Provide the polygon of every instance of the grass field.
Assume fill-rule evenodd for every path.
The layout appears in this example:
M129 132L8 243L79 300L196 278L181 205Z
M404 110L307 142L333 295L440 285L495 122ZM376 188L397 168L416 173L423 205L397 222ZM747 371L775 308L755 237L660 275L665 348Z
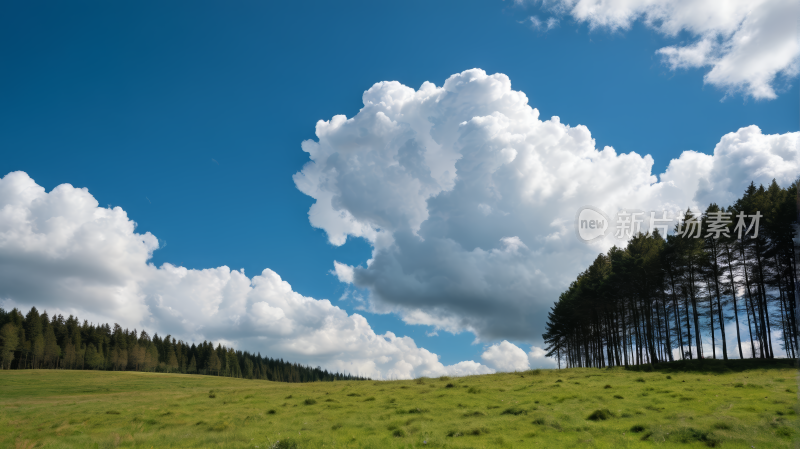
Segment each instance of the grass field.
M456 448L479 447L739 447L744 448L793 447L800 432L798 421L797 371L792 361L778 360L766 364L750 361L676 363L659 366L656 370L594 369L545 370L458 378L298 384L174 374L84 371L0 371L0 446L16 448L47 447L154 447L316 448L327 447L451 447Z

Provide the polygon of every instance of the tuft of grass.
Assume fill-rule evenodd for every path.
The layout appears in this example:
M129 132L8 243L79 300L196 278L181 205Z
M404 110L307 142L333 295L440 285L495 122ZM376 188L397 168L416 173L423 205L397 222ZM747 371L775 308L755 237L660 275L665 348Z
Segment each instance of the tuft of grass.
M469 412L464 414L463 417L479 417L486 416L486 413L479 411L475 411L473 412Z
M340 423L336 423L338 424L334 424L331 428L331 430L335 431L343 427L344 426Z
M637 382L645 383L645 379L641 377L638 378L634 380Z
M468 387L470 388L466 391L469 393L473 394L477 394L481 392L482 391L478 388L474 387Z
M595 421L606 420L614 417L613 413L607 409L599 409L591 413L587 418L587 419Z
M284 439L282 440L277 440L274 444L270 446L270 449L298 449L299 447L295 441L291 439Z
M714 424L711 426L715 429L722 430L727 430L731 429L731 428L730 424L723 422L718 422Z
M607 384L602 388L607 389L613 388L612 387L612 386L608 384Z
M669 439L677 441L686 444L686 443L699 442L705 443L706 446L711 447L715 447L721 444L721 440L710 432L699 430L690 427L688 428L684 428L674 432L669 435Z
M293 395L289 394L291 395L286 396L285 399L292 399L293 397Z
M636 433L640 433L644 431L645 429L645 427L641 425L635 425L630 428L630 430L631 432Z
M210 431L221 432L228 430L231 426L230 422L224 421L220 421L210 427L209 428Z
M399 428L392 431L392 435L395 437L401 438L406 436L406 432L402 429L399 429Z
M614 395L613 397L617 399L624 399L624 397L620 395Z
M373 396L369 397L365 399L364 398L364 402L374 401L377 399Z
M669 374L668 376L667 374L666 379L671 380L672 378Z
M734 388L743 388L744 386L744 384L740 382L741 383L736 383L734 384Z
M449 383L445 385L445 388L453 388L456 386L452 383Z
M317 401L316 400L312 398L307 398L309 399L305 399L304 404L307 405L313 405L317 403Z
M554 382L556 383L560 383L563 382L562 379L558 379Z
M516 416L526 414L528 413L527 410L515 407L511 407L513 408L508 408L502 412L501 411L501 415L512 415Z
M354 393L350 393L346 395L349 397L360 397L361 395L362 394Z
M118 411L114 410L110 410L106 412L106 414L113 415L118 415L121 413Z
M276 410L275 409L271 409L267 411L267 414L271 414L272 415L276 414Z
M537 425L545 425L546 422L545 419L540 417L541 418L537 418L531 422L534 424Z

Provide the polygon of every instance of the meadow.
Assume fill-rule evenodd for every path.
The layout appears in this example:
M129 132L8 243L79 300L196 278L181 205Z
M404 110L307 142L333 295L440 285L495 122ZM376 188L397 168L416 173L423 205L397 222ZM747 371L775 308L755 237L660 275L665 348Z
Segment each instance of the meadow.
M130 372L39 370L0 371L0 446L16 448L51 447L109 448L118 447L160 448L167 447L297 448L546 447L703 447L746 448L793 447L799 434L796 360L714 362L709 360L645 366L638 368L540 370L455 378L425 378L403 381L357 381L296 384L208 376Z

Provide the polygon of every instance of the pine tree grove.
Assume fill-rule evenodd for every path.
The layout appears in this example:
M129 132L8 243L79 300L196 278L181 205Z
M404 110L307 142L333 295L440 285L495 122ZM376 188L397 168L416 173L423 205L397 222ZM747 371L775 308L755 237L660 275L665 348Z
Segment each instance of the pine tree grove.
M798 219L798 183L782 190L774 180L768 189L751 184L742 197L727 209L711 204L701 216L700 238L676 232L664 237L657 232L634 235L625 248L612 247L606 254L600 254L586 271L582 272L551 308L543 337L549 354L567 367L599 367L646 364L685 359L716 358L774 358L779 344L788 358L798 357L798 313L796 275L799 255L793 242L794 226ZM759 232L743 233L741 240L735 231L736 219L727 227L727 235L709 236L708 219L719 212L729 212L732 216L761 214ZM693 218L688 210L683 225Z
M16 308L8 312L0 308L0 369L66 369L123 370L199 374L288 382L304 382L346 380L367 380L363 377L330 372L319 367L313 368L282 360L264 357L260 355L212 344L206 341L197 345L177 340L169 335L162 338L155 334L151 338L146 331L122 329L117 323L112 327L107 324L94 325L71 316L65 319L61 314L50 318L46 312L41 314L33 307L24 315Z

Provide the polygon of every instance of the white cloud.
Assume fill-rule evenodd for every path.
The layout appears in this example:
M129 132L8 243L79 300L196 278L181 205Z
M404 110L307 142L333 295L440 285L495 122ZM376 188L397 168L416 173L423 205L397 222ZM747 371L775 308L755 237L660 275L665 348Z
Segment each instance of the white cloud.
M800 44L797 18L800 14L800 2L793 0L730 0L722 2L710 0L554 0L543 3L556 14L570 14L576 21L588 23L591 29L628 30L638 19L667 37L675 37L684 32L692 37L692 41L662 48L658 52L671 69L702 67L711 68L704 78L705 82L731 92L740 91L757 99L776 99L775 84L778 77L790 78L797 75L800 61Z
M535 346L531 346L531 348L527 355L529 360L530 368L546 368L550 369L558 367L557 361L551 358L546 357L547 350Z
M526 354L523 349L514 344L504 340L502 342L492 345L483 352L481 359L489 366L500 372L524 371L533 368L544 368L549 369L558 367L556 360L546 357L546 350L536 346L530 346L530 351Z
M311 365L376 378L405 378L429 376L481 374L491 372L490 368L470 360L445 367L437 355L417 346L410 337L399 337L392 333L376 334L362 315L347 313L329 302L300 295L269 268L253 278L225 267L197 270L165 264L159 267L147 263L158 244L153 234L136 234L135 225L121 208L103 209L88 191L63 184L48 193L23 172L13 172L0 179L0 303L6 308L35 306L53 313L75 314L95 322L118 322L124 326L149 329L194 341L209 340L234 344L238 348ZM336 273L345 281L348 271L341 263Z
M485 363L498 371L503 371L507 372L514 371L523 371L530 368L528 357L526 353L520 348L504 339L501 343L493 345L483 352L481 358Z
M551 304L585 266L614 242L606 239L589 246L577 240L573 222L578 209L588 204L613 214L621 208L676 211L707 206L711 200L723 205L741 195L748 182L789 184L800 169L799 134L765 135L754 125L724 136L711 155L685 151L659 178L652 173L653 157L636 153L618 154L611 146L598 150L587 127L564 125L558 117L540 121L538 110L528 106L526 94L512 90L508 77L475 69L451 76L440 88L426 81L418 91L396 82L380 82L363 94L364 108L353 118L338 117L317 123L317 140L302 143L311 160L294 178L299 189L316 200L309 213L311 224L326 231L332 244L344 244L348 235L367 239L374 247L372 258L345 275L356 287L367 289L372 311L398 313L408 324L425 324L453 332L472 331L481 340L509 340L537 343Z
M336 275L340 282L347 283L353 283L353 267L345 264L339 263L338 261L334 261L334 274Z

